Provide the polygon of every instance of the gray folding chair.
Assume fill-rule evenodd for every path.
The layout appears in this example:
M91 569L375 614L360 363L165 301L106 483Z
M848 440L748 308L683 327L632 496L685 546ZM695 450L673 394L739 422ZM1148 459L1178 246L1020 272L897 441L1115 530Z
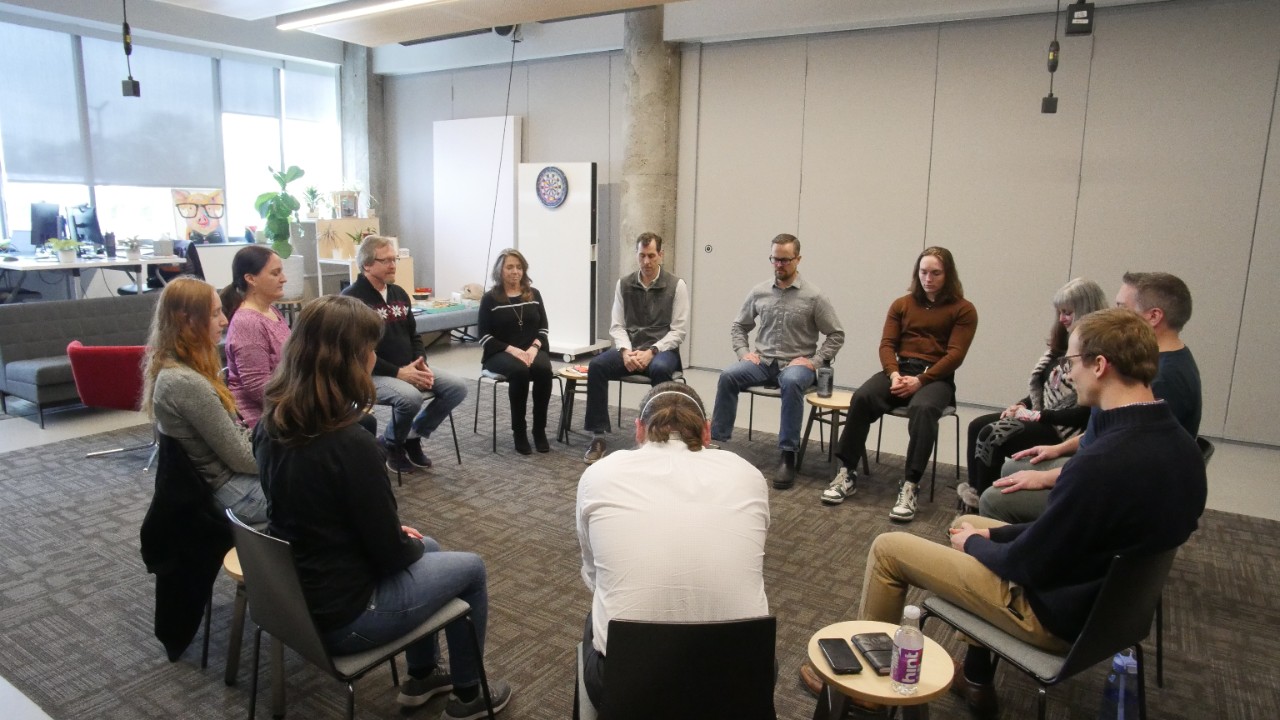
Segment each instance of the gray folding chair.
M253 530L228 510L247 593L250 615L258 626L255 636L249 710L250 720L255 717L261 637L265 631L331 676L345 683L347 688L347 718L354 719L355 699L354 681L385 661L390 664L393 685L400 685L394 656L416 641L454 622L465 621L471 629L471 637L479 656L480 643L466 602L455 598L413 630L395 641L361 653L334 656L325 648L305 600L289 543ZM490 720L494 718L492 702L482 660L479 668L482 688Z

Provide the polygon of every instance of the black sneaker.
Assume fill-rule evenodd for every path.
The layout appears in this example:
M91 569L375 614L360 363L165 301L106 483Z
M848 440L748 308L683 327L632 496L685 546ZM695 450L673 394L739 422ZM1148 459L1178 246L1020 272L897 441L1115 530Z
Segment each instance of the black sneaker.
M408 459L404 447L383 442L383 444L386 454L386 465L387 469L394 473L411 473L415 471L415 467Z
M413 465L419 468L431 468L432 462L424 453L421 446L421 438L412 438L405 441L404 448L404 453L408 461Z
M478 694L473 700L466 702L461 701L456 695L451 695L449 699L444 712L441 716L441 720L478 720L488 715L482 688L476 688ZM510 701L513 691L507 682L499 680L489 682L494 714L502 711Z
M400 705L408 707L416 707L426 703L433 697L450 691L454 688L449 671L438 668L425 678L410 678L400 685L397 701Z

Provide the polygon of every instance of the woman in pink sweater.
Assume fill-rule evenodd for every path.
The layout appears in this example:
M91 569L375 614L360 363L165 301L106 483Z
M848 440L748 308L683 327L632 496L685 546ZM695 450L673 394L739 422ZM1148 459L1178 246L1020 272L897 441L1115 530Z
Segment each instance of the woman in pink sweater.
M290 329L281 312L272 305L283 297L286 279L280 257L267 246L251 245L240 250L234 257L232 265L233 282L221 292L225 315L231 320L226 337L227 384L235 399L237 407L246 426L253 428L261 415L264 389L268 380L280 361L284 344L290 334Z

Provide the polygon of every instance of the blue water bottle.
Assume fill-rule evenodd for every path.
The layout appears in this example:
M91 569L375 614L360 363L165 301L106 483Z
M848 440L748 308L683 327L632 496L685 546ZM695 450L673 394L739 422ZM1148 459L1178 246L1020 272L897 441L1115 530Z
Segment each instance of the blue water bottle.
M1136 659L1130 651L1123 651L1114 656L1112 666L1103 694L1103 700L1098 715L1098 720L1135 720L1139 717L1137 677L1138 668Z

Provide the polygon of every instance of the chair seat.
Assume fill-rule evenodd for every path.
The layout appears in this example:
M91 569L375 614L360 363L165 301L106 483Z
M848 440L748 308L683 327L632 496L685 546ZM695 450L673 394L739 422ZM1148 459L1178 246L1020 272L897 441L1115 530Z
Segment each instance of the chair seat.
M499 374L483 368L479 377L496 382L503 382L507 381L507 376Z
M39 385L51 385L69 383L73 383L73 375L70 363L65 355L58 357L44 357L25 360L18 360L8 363L5 367L6 376L9 381Z
M641 374L632 374L630 375L625 375L619 378L620 382L635 384L650 385L652 382L649 376ZM678 370L671 375L671 381L679 381L683 379L683 375L682 371Z
M900 406L890 410L888 414L901 418L909 418L909 410L907 406ZM947 417L956 415L957 409L953 406L948 406L943 409L940 417Z
M926 610L953 626L963 628L963 632L973 640L1020 666L1045 684L1053 684L1063 667L1066 657L1065 653L1060 655L1034 647L1009 635L980 617L938 596L929 596L923 603Z
M370 669L386 661L388 657L397 653L403 648L457 620L470 612L470 606L464 601L454 598L412 631L390 643L359 653L330 657L334 668L344 680L358 677Z
M746 392L755 395L766 397L781 398L781 388L775 385L771 386L758 385L746 388Z

